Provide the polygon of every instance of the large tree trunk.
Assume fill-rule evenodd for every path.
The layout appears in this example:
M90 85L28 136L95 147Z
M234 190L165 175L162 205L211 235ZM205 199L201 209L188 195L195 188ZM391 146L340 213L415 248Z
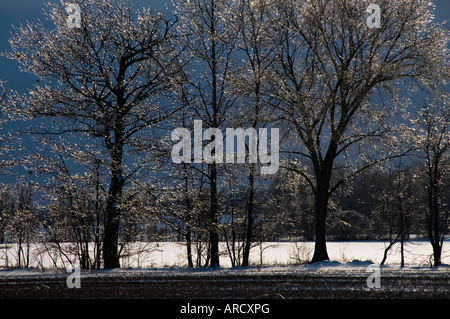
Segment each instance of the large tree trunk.
M320 164L317 160L314 165L315 169L316 182L315 203L314 207L315 219L315 248L313 257L311 262L317 262L329 259L326 246L326 221L328 209L328 203L330 195L330 185L333 165L333 161L335 157L337 146L335 143L331 143L326 156Z
M433 252L434 265L435 267L441 265L441 260L442 244L441 246L440 242L437 242L432 244Z
M105 137L105 142L112 160L111 173L111 181L107 199L105 214L105 233L103 243L103 250L104 268L109 269L116 268L120 268L120 259L118 249L119 230L121 214L121 210L122 192L125 181L122 173L123 169L122 167L124 140L124 122L122 113L118 112L116 116L113 136L109 135L111 132ZM123 98L119 98L117 110L122 110L124 103ZM125 67L121 66L119 74L119 78L123 78L125 71ZM125 95L121 91L119 97ZM121 65L125 62L121 61Z
M103 244L103 250L104 268L109 269L116 268L120 268L118 249L118 243L120 219L120 205L122 190L124 182L121 171L122 170L118 169L112 171L111 183L106 206L105 217L105 234Z
M316 262L326 260L330 260L327 253L326 242L326 221L328 205L328 187L322 187L317 187L317 192L315 198L315 245L314 254L311 262Z

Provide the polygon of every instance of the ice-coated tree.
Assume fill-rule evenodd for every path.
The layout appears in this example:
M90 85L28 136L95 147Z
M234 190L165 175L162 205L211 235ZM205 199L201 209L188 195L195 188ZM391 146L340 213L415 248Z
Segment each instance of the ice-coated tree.
M231 77L233 93L237 96L239 106L235 111L233 117L237 127L246 127L259 128L267 126L273 119L273 108L269 108L270 102L265 100L271 98L264 94L265 85L267 81L268 71L274 58L274 48L267 45L268 38L266 25L271 9L271 4L263 0L237 0L231 8L232 19L229 26L236 31L236 43L238 55L241 59L241 63ZM244 172L248 177L248 183L245 183L246 195L244 224L245 230L242 239L243 243L242 266L248 266L250 251L254 237L256 213L258 202L257 194L258 186L258 176L255 163L250 163ZM246 143L246 153L249 153L249 143Z
M384 265L387 259L389 250L397 243L400 243L401 268L405 265L404 254L404 245L407 241L414 225L418 224L417 212L421 211L420 198L420 193L413 169L407 166L400 160L387 174L381 170L377 181L379 189L376 194L376 204L372 211L372 222L378 232L384 232L388 237L389 243L385 248L382 260L379 265Z
M429 85L449 78L449 54L448 47L449 33L433 20L433 6L430 0L377 1L381 17L379 28L367 23L367 9L372 1L360 0L313 0L303 1L283 0L273 2L272 17L267 28L271 37L272 45L276 47L276 61L273 65L272 95L280 101L278 108L298 142L293 150L301 159L291 168L303 175L311 187L315 200L314 214L315 218L315 249L312 262L329 259L326 244L326 226L329 200L334 191L356 173L385 159L401 153L396 147L384 143L392 130L396 128L395 113L408 104L400 103L402 95L407 97L414 84ZM381 146L391 155L382 151Z
M419 152L419 157L423 159L425 163L425 168L422 175L425 187L424 193L425 215L428 237L432 247L433 253L433 262L434 266L439 266L441 262L442 249L444 241L450 222L450 218L449 209L447 205L449 199L448 192L450 186L446 177L450 169L450 111L448 99L450 97L444 95L431 102L427 102L422 109L419 117L413 121L411 142L415 144Z
M83 149L88 150L87 142L95 151L102 150L99 161L108 168L110 175L109 189L107 193L105 213L105 233L103 243L104 268L120 267L118 251L118 234L122 211L121 206L124 185L139 167L128 168L126 160L137 149L152 148L152 139L149 130L172 114L175 109L163 98L176 74L177 51L172 49L173 21L152 9L136 10L130 2L123 0L87 0L73 2L80 7L66 11L65 1L60 4L50 3L46 16L53 22L53 26L39 22L28 22L26 26L17 27L10 41L13 50L6 55L18 61L25 71L37 75L38 83L26 94L13 94L9 100L15 112L25 118L32 119L45 118L47 126L35 129L42 133L65 135L78 138L77 143L73 142L71 148L83 145Z
M233 5L233 1L225 0L183 0L174 2L175 14L179 20L177 27L178 33L184 37L183 46L187 47L184 55L189 62L184 72L186 79L181 95L183 103L190 112L191 121L183 123L190 128L192 120L201 120L205 130L209 128L223 130L226 126L230 110L235 106L235 99L230 90L230 76L234 67L233 59L236 48L236 37L233 29L228 26L232 17L230 9ZM209 235L210 247L210 266L219 266L219 224L218 215L220 211L219 195L220 183L219 179L220 175L219 163L214 158L220 156L214 146L210 149L212 161L205 162L200 169L209 182L210 188ZM216 145L215 132L211 132L211 144Z
M39 143L38 152L22 157L21 164L35 176L39 176L39 190L42 195L42 200L48 203L43 220L42 231L46 248L56 268L58 256L63 256L62 260L64 264L68 262L77 265L83 269L101 268L101 242L104 233L103 216L106 201L105 190L108 183L107 170L100 171L102 166L99 161L82 150L73 147L61 136L38 136L34 139ZM72 169L72 166L78 166L78 169ZM51 251L58 252L52 255Z
M0 230L2 233L0 239L1 242L15 242L17 245L15 249L16 267L29 267L33 257L31 244L39 241L37 235L41 226L41 223L34 198L36 187L22 179L14 185L6 185L1 188L0 193ZM9 258L5 255L5 265L9 265Z

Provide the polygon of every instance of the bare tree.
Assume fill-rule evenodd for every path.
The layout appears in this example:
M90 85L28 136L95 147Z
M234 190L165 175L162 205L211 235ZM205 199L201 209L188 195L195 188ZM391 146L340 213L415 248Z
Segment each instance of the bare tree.
M229 78L234 67L233 58L236 48L235 44L236 40L233 29L228 26L231 17L229 8L233 6L232 2L225 0L192 1L184 0L175 2L175 14L179 17L178 32L185 37L186 56L189 63L184 72L186 79L185 87L181 96L184 103L191 112L193 119L197 118L207 127L212 129L223 130L227 120L227 116L234 105L235 99L230 92ZM201 170L208 180L210 187L210 212L209 224L210 266L219 266L219 224L218 215L220 211L219 191L220 187L220 171L217 156L221 156L214 145L211 150L211 160L203 162ZM217 145L217 134L211 133L211 144ZM198 158L193 161L198 164L202 163L202 159ZM191 126L191 122L184 124Z
M389 243L384 251L383 258L380 265L383 265L386 261L390 250L396 243L400 242L401 267L404 267L404 244L408 239L412 229L413 224L418 221L417 214L421 207L420 194L417 179L412 168L406 166L400 161L395 166L393 170L387 174L380 172L381 178L378 178L377 192L375 196L378 203L374 209L372 215L372 221L377 229L377 231L383 231L388 235Z
M149 9L137 10L127 1L86 0L78 2L81 17L79 27L70 26L64 5L50 4L47 16L55 25L51 30L39 22L19 27L10 41L13 51L6 55L22 64L25 71L34 73L40 82L26 95L16 94L9 100L16 112L26 118L45 118L54 120L50 128L38 128L39 133L66 135L84 140L71 146L83 145L87 152L86 141L90 142L91 150L102 150L98 160L109 168L110 180L106 203L105 234L103 244L104 268L120 267L118 252L118 235L121 216L122 193L125 183L140 167L127 168L127 158L137 149L152 148L151 137L146 132L176 111L164 98L176 69L177 51L172 49L172 29L174 22L167 19L161 14Z
M10 194L12 198L13 204L12 209L7 212L9 221L9 228L12 235L17 244L17 267L30 267L31 249L31 244L37 240L35 236L39 228L40 223L37 210L34 201L34 197L36 189L32 184L23 181L19 181L16 185L12 186L12 190Z
M379 1L381 19L379 28L371 28L366 24L367 16L366 10L372 1L337 0L333 1L316 0L306 1L276 1L273 8L273 17L270 21L273 45L277 46L277 62L273 64L273 96L278 98L281 103L278 108L298 143L295 150L291 152L306 160L294 163L291 168L303 175L310 185L315 198L315 249L312 262L328 259L326 244L326 224L329 200L334 191L352 176L365 169L403 152L397 146L386 144L387 138L398 125L393 125L396 114L402 107L401 94L409 84L422 83L428 85L448 78L448 47L449 34L433 21L432 7L429 1ZM390 153L386 156L381 146ZM390 104L396 103L397 110Z
M81 150L69 147L68 143L63 138L55 137L39 136L37 139L40 144L38 153L32 154L23 158L22 164L34 175L41 177L40 190L42 194L42 200L49 203L44 217L44 227L46 239L50 244L45 245L46 249L55 249L71 263L76 263L83 269L101 268L101 241L103 237L103 226L106 197L107 173L101 170L101 165L97 162L91 162L89 157ZM74 170L72 166L79 166Z
M238 98L240 106L234 113L234 121L238 127L250 127L254 128L267 126L273 119L273 109L269 107L270 102L265 100L271 98L264 94L270 67L273 61L275 48L267 46L268 38L266 24L269 18L271 6L268 1L240 0L232 7L233 17L230 23L230 27L236 29L237 47L239 56L243 56L241 66L232 74L233 92ZM244 219L245 232L243 237L244 243L242 258L242 266L248 266L250 251L252 244L256 218L255 214L257 203L257 184L259 176L256 169L257 165L250 162L246 169L248 183L245 187L247 192L245 207L246 215ZM249 143L246 143L246 154L249 154Z
M425 160L425 168L424 173L426 200L426 220L428 237L433 249L433 255L434 265L437 266L441 264L441 255L445 234L447 233L450 221L450 217L447 205L449 185L445 178L449 171L450 167L450 111L448 101L444 96L442 99L425 104L418 119L414 121L413 132L414 136L412 140L415 142L420 151L419 156Z

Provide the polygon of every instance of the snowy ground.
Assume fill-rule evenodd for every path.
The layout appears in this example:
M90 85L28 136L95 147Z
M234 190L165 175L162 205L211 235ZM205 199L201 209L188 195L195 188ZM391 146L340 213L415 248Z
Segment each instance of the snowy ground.
M68 272L64 269L41 269L45 263L60 259L55 255L51 257L43 255L33 257L33 262L38 262L40 266L33 269L0 269L0 299L19 298L77 298L90 299L94 298L195 299L293 299L344 298L348 299L361 298L385 299L390 298L401 299L417 298L450 299L450 259L448 247L450 242L444 242L443 266L436 268L429 268L430 246L426 241L413 241L405 247L406 267L400 269L398 248L394 247L384 266L376 266L382 258L385 242L328 242L328 249L331 261L300 265L295 263L299 260L311 257L313 243L265 243L252 249L252 267L229 267L229 258L223 256L221 260L221 268L199 268L189 269L185 267L185 245L178 243L137 243L133 249L141 249L141 253L122 260L122 269L85 271L79 271L80 288L69 289L68 281L75 272ZM377 273L381 287L369 287L368 280ZM4 259L7 252L14 253L13 246L0 252ZM8 256L9 262L13 262L13 256Z
M369 278L375 273L368 269L370 262L353 261L346 263L332 261L306 265L288 266L243 267L210 269L164 268L145 268L81 271L79 278L80 286L70 289L68 283L72 274L62 270L47 270L43 271L18 269L12 271L0 270L0 299L18 298L49 299L55 298L86 299L129 299L228 299L338 299L368 299L408 299L413 298L430 299L450 299L450 267L446 266L435 268L417 268L409 267L401 269L393 266L384 266L379 269L380 287L371 287L367 282L375 282Z
M127 246L125 252L127 256L121 259L122 268L151 268L174 267L186 267L187 263L186 254L186 246L182 243L167 242L151 243L144 243L140 242ZM311 260L314 244L310 242L266 242L251 248L250 263L255 266L272 266L301 264ZM380 241L353 241L351 242L328 242L327 247L330 260L344 264L354 260L367 261L377 264L381 262L387 243ZM55 262L58 268L68 268L70 264L65 257L56 249L35 245L31 247L29 267L50 269L55 268ZM430 267L432 251L431 246L427 240L414 240L407 243L404 248L405 252L405 265L409 267ZM2 244L0 248L0 268L13 268L18 264L17 246ZM396 266L400 265L400 245L396 244L390 251L385 265ZM450 264L450 239L446 239L443 246L442 259L442 264ZM231 267L231 262L226 253L226 246L223 242L221 246L222 255L220 261L221 267ZM73 261L77 259L70 255L70 245L66 243L65 254Z

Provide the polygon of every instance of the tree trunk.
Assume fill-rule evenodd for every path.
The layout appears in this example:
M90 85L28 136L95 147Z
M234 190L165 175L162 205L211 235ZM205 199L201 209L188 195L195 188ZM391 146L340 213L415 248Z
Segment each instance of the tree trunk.
M251 164L250 168L249 183L249 197L247 211L246 239L243 252L243 257L242 266L249 266L249 257L252 240L253 219L254 197L254 164Z
M18 266L19 268L22 267L21 260L21 255L23 252L22 241L22 237L23 236L19 235L18 242Z
M218 218L217 220L218 213L218 207L217 184L217 173L216 164L214 163L210 165L211 171L211 186L210 193L211 197L210 210L210 267L220 267L219 260L219 248L218 225Z
M402 232L401 237L401 242L400 240L401 246L401 267L404 267L405 263L404 256L404 235Z
M329 146L326 154L322 161L320 154L311 152L312 156L316 182L316 188L314 196L315 202L314 206L315 224L315 248L313 257L311 262L317 262L329 259L326 246L326 221L328 209L328 203L330 195L330 186L334 160L335 159L338 146L336 142L340 140L340 136L332 136L332 141Z
M315 195L315 248L313 257L311 262L317 262L325 260L330 260L327 253L326 242L326 221L328 205L329 194L328 193L328 183L324 184L320 184Z
M188 267L191 268L193 268L192 250L191 230L191 226L187 226L186 234L185 239L186 237L187 253Z
M191 224L191 218L193 210L193 206L191 198L189 192L188 178L187 171L187 167L184 163L184 174L185 190L186 212L185 220L186 224L186 231L185 236L187 248L187 253L188 267L193 269L192 248L192 240L191 235L192 237Z
M116 268L120 268L118 249L118 239L120 220L120 208L119 208L122 190L124 182L120 169L114 170L113 169L110 189L106 207L105 216L106 220L104 241L103 242L103 248L104 268L109 269Z
M396 242L392 242L387 246L389 247L385 248L382 261L381 261L380 265L384 265L385 261L386 263L387 257L388 252L394 244Z
M432 246L433 250L434 266L438 266L441 265L441 253L442 249L441 240L440 236L441 232L439 225L439 207L437 197L436 199L435 208L433 211L433 221L432 225L433 229L433 233Z
M186 194L187 215L186 218L186 231L185 235L187 248L187 253L188 267L193 269L192 248L192 237L191 239L192 234L191 227L190 222L191 224L191 218L192 206L191 201L187 193Z
M439 215L439 189L438 185L439 181L439 175L438 171L439 163L439 158L435 158L434 161L433 166L428 172L429 175L428 196L429 215L427 219L428 223L428 227L429 239L432 246L433 252L433 258L434 266L439 266L441 263L441 254L442 246L440 242Z
M441 259L442 245L438 242L432 244L433 251L433 255L434 265L435 267L441 265Z
M210 267L219 267L218 226L218 222L217 218L218 212L217 179L217 170L215 162L210 165L211 173L210 179L211 185L210 194L211 198L210 207ZM212 99L211 104L213 115L213 119L212 123L213 127L218 127L219 100L217 92L218 88L217 79L218 73L216 51L216 23L217 23L215 15L216 5L213 0L211 3L210 27L211 53L210 59L211 63L212 88ZM214 153L218 150L214 149Z

